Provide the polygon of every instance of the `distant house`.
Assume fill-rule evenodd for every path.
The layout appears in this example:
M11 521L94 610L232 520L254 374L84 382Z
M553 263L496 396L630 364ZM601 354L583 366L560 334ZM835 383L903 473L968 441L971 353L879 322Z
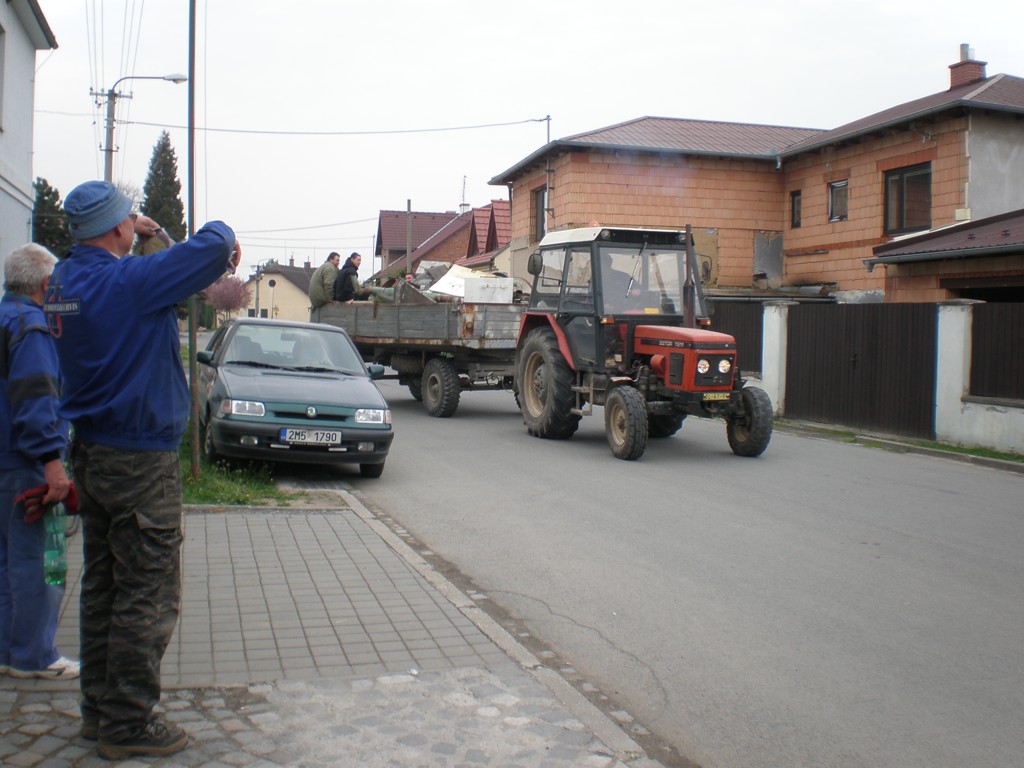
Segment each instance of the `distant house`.
M875 249L901 237L1002 214L1024 206L1024 79L1007 75L986 76L986 66L963 45L960 61L950 67L950 88L830 130L647 117L553 141L490 181L511 188L511 257L517 273L545 231L591 224L676 228L692 223L698 252L710 266L709 292L734 293L760 288L775 290L813 286L844 301L880 300L887 285L885 271L865 268ZM961 273L955 288L951 282L922 292L892 291L887 300L931 300L955 298L985 285L992 269ZM989 268L1021 277L1024 273L1012 260Z
M382 210L379 215L375 253L381 260L381 273L391 273L393 267L403 270L408 247L414 250L443 227L458 217L457 213L414 212Z
M412 272L418 271L425 265L433 266L456 263L463 264L468 257L480 257L487 253L486 260L489 264L494 252L508 243L510 210L508 200L493 200L488 205L458 214L434 214L412 213L412 222L420 226L419 233L422 239L415 243L411 254ZM389 249L387 242L381 243L381 238L389 231L393 242L401 222L394 218L394 211L381 211L377 252L397 254L371 278L385 281L403 275L407 269L405 246L403 245L399 254L396 249ZM437 229L423 236L427 222L439 224ZM407 220L407 214L402 213L401 218Z
M308 322L310 317L310 305L308 293L311 278L315 270L315 266L307 263L298 268L294 264L284 265L271 262L262 266L258 274L251 277L245 282L252 298L246 312L248 316Z
M36 0L8 0L0 5L0 262L16 247L32 239L32 214L35 198L32 170L34 95L36 52L57 48L57 42Z

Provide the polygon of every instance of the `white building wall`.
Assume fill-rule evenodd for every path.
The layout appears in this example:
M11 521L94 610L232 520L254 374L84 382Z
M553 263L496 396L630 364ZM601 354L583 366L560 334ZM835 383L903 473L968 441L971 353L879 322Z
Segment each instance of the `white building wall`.
M22 2L0 2L0 27L3 31L3 40L0 44L0 53L3 59L0 63L0 182L0 263L11 250L31 239L31 218L34 199L32 163L34 95L34 76L37 48L25 27L25 18L32 19L27 5ZM38 38L40 33L37 27L34 37Z

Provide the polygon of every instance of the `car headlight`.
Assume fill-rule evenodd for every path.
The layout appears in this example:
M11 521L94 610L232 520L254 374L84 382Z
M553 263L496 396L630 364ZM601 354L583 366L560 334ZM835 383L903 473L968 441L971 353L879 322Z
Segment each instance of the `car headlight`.
M731 369L732 365L730 359L721 359L718 365L718 369L720 373L724 374L728 373Z
M258 401L236 400L225 399L222 403L221 408L221 415L231 415L261 417L265 415L265 407L263 403Z
M355 413L355 419L356 423L369 424L392 424L391 412L387 409L357 409Z
M701 374L706 374L710 368L710 364L708 360L703 358L698 360L697 367L697 371Z

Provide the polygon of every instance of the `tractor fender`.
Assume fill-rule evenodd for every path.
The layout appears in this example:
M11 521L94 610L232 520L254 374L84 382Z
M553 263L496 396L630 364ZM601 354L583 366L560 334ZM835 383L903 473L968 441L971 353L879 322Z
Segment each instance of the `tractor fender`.
M575 371L574 360L568 340L561 326L550 313L527 313L523 314L520 320L520 328L516 347L517 357L528 334L537 328L549 327L555 334L559 350L570 369Z

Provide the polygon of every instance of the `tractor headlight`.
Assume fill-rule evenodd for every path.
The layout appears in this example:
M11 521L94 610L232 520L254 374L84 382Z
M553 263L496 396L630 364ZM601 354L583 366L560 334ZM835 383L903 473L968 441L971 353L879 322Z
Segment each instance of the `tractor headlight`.
M698 373L702 374L706 374L710 369L710 362L704 358L698 359L697 368Z
M731 369L732 365L730 359L721 359L718 364L718 369L720 373L724 374L728 373Z

